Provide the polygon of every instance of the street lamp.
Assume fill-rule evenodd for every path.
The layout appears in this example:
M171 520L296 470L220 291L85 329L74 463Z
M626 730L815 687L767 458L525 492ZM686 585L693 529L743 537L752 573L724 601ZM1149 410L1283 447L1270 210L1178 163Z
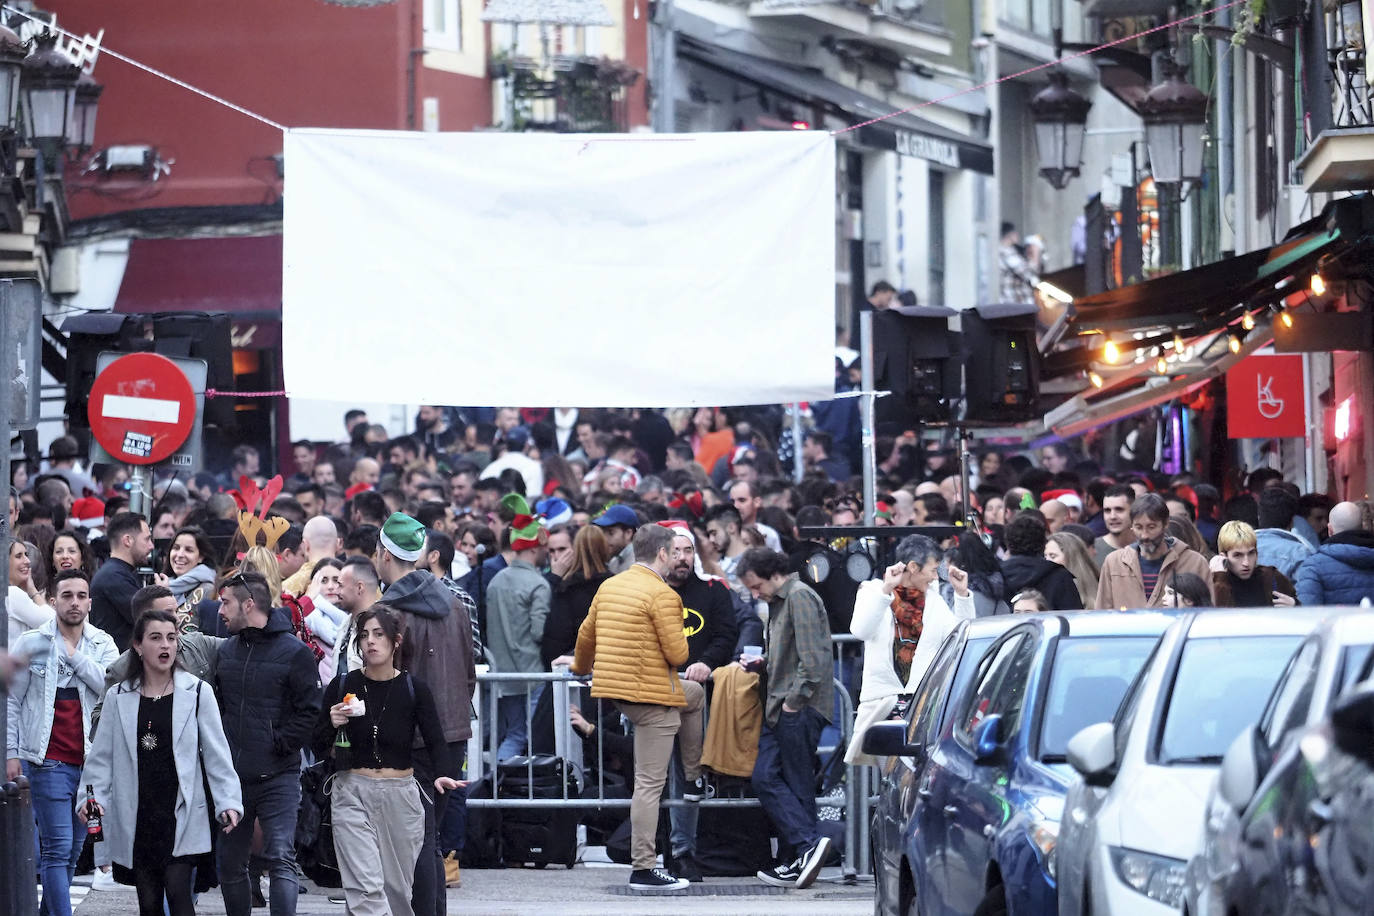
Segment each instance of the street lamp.
M1203 132L1206 121L1208 98L1204 93L1183 78L1185 69L1172 61L1166 61L1164 65L1165 79L1148 93L1140 108L1144 123L1152 173L1156 183L1169 184L1200 180L1203 172Z
M57 169L57 158L61 149L68 144L75 106L76 85L81 74L80 67L56 47L58 36L49 32L38 38L35 50L23 61L24 129L28 140L43 153L46 165L51 169Z
M1035 137L1041 174L1055 189L1063 189L1071 179L1079 175L1086 122L1092 103L1070 87L1067 75L1061 72L1050 73L1050 84L1031 99L1030 108L1035 126Z
M0 131L12 131L16 125L16 121L22 65L27 53L20 38L14 31L0 25Z
M75 86L75 99L73 120L68 138L68 144L83 153L91 149L94 144L95 125L99 99L104 87L95 81L90 75L83 72Z

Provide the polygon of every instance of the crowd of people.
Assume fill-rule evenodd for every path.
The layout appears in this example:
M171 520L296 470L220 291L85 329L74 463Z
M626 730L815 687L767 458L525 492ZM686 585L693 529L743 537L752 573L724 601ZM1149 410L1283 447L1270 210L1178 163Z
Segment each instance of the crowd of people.
M288 476L266 479L254 448L236 447L226 474L156 480L147 515L128 511L129 484L118 468L79 469L74 440L58 439L42 472L19 465L10 495L8 626L15 669L7 737L7 776L25 772L34 787L39 877L51 916L69 916L68 889L93 817L104 832L95 861L138 890L142 913L194 913L194 894L218 883L230 916L248 915L266 874L273 916L294 913L300 885L294 850L303 762L332 760L334 840L345 900L352 914L444 913L445 885L460 884L464 772L479 665L519 676L566 668L591 678L589 702L571 708L571 724L584 739L600 741L627 778L632 890L680 889L699 879L695 805L673 806L668 847L656 843L663 792L690 803L710 796L713 773L746 776L777 837L776 860L758 878L781 887L809 886L832 851L817 812L818 745L837 717L833 636L850 633L864 643L863 672L839 672L859 704L847 763L868 764L859 736L913 690L942 639L961 618L1025 611L1355 603L1374 596L1374 512L1371 505L1300 494L1274 470L1251 472L1244 489L1227 495L1185 476L1109 472L1057 440L1034 451L988 449L978 454L966 495L951 450L909 434L878 437L876 526L894 531L844 533L864 517L848 404L815 405L799 442L774 408L616 411L420 407L413 433L392 438L361 411L349 411L340 443L295 442ZM537 689L496 681L495 762L535 751ZM853 555L892 559L861 584L847 574Z

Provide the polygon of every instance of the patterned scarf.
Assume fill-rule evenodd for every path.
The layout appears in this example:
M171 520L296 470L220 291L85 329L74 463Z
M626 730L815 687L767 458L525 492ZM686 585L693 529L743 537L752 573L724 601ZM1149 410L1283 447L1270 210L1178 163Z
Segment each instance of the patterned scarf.
M893 647L893 668L904 685L908 680L915 650L922 632L926 592L899 587L894 590L892 609L895 620Z

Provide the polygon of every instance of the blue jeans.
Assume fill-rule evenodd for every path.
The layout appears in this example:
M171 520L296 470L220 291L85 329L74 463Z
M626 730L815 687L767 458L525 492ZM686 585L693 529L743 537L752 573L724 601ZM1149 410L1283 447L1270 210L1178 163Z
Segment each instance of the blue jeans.
M698 804L670 807L669 814L671 827L670 836L671 850L674 857L696 854L696 840L700 809ZM669 798L681 799L686 788L684 769L680 752L675 747L669 772Z
M782 712L776 725L771 726L765 721L762 726L757 757L751 780L762 807L776 828L779 839L796 855L819 839L814 760L821 731L826 723L822 715L810 706L796 712ZM790 861L783 855L782 862Z
M497 751L497 762L527 753L529 724L527 717L532 715L543 688L537 684L532 686L528 693L523 692L499 697L497 701L497 709L499 745Z
M270 877L269 899L271 916L295 916L299 891L294 868L294 838L300 798L300 774L293 769L262 781L242 784L244 810L240 825L219 839L218 866L222 894L228 916L251 916L251 904L248 867L255 818L260 823L263 843L259 857Z
M32 800L38 832L38 871L43 890L43 912L51 916L71 916L70 888L86 835L86 827L75 814L81 767L53 760L46 760L41 764L22 763L22 768L31 785Z

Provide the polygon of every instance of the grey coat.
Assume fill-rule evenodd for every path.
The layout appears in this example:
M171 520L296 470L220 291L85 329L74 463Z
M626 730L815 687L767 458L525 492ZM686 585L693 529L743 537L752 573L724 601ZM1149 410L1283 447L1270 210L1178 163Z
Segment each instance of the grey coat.
M171 855L184 857L211 851L210 819L200 764L202 756L217 816L231 809L242 816L241 791L221 722L219 708L212 688L188 672L178 670L174 676L172 725L179 793L175 805L176 831ZM131 868L138 807L138 778L137 761L139 686L121 682L106 693L102 719L82 773L78 795L78 811L85 802L84 786L92 785L95 798L106 812L102 822L107 855L113 862ZM197 693L200 692L199 721L191 727L197 718ZM251 829L251 825L240 824L236 829Z

